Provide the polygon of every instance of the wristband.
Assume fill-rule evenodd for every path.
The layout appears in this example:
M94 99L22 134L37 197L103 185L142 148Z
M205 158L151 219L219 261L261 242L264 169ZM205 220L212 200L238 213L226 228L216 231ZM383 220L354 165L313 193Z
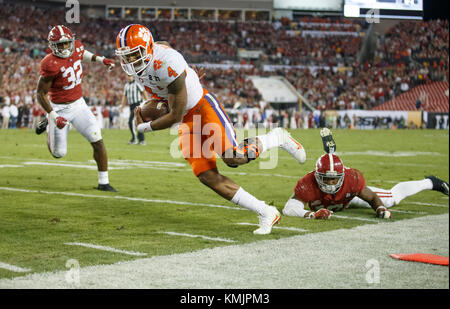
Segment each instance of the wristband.
M103 60L106 58L102 56L97 56L96 54L96 60L94 61L98 62L103 63Z
M152 121L150 121L148 122L142 123L137 126L137 129L139 133L143 133L153 131L153 130L150 124L151 124Z

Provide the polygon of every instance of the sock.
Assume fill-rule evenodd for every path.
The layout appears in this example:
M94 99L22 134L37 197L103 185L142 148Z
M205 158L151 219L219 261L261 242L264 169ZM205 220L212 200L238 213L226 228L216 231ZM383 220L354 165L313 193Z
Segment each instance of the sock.
M252 195L250 194L240 187L236 193L235 194L231 201L232 202L236 204L254 212L260 215L264 213L265 208L269 206L263 201L261 201L256 198Z
M274 131L272 131L264 135L257 136L257 137L262 145L262 148L261 153L271 149L274 148L279 147L280 145L278 138L279 137L274 134L270 134Z
M400 182L391 189L391 191L395 200L395 204L401 203L400 202L400 201L407 197L418 193L424 190L432 190L433 186L432 180L428 179L422 179L424 180L414 181Z
M104 184L109 184L108 171L98 171L98 183L103 185Z

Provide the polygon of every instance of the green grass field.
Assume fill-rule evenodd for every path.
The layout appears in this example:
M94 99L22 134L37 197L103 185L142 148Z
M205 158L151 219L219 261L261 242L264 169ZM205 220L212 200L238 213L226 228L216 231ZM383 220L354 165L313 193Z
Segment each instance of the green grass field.
M130 135L128 131L104 130L103 135L110 163L109 182L120 192L116 193L96 191L97 173L90 144L76 131L70 131L68 153L63 159L55 160L48 152L45 133L38 137L32 130L0 130L0 262L28 269L28 272L16 272L0 267L0 278L11 278L29 274L66 269L66 261L76 259L81 266L101 265L142 258L143 257L71 245L65 243L85 243L142 253L149 257L196 251L201 249L255 242L265 239L279 239L302 234L353 228L359 225L376 224L380 221L371 209L348 209L338 215L357 219L333 217L326 222L283 217L278 227L292 227L308 231L276 229L268 236L256 236L251 232L257 227L238 223L257 224L258 220L254 213L241 209L220 197L197 180L183 158L171 158L170 147L176 137L167 131L146 134L147 146L127 145ZM398 181L418 180L432 174L449 181L449 131L421 130L370 131L336 130L334 134L338 153L346 165L362 171L369 185L389 189ZM219 161L219 170L258 198L276 206L280 211L291 194L298 178L313 169L316 159L323 153L319 130L293 130L292 135L300 141L307 151L308 159L305 165L299 165L285 152L279 151L276 169L261 169L258 160L232 170ZM439 192L426 191L406 199L400 205L393 208L393 221L408 219L430 215L448 213L448 198ZM165 232L184 233L231 240L235 242L170 235ZM228 206L223 208L211 205Z

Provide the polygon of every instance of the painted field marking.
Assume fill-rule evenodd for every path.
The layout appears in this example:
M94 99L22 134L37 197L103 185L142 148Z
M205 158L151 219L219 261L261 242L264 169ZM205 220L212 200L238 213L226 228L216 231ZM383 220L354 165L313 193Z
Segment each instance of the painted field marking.
M293 227L287 227L273 226L272 228L274 229L285 230L301 232L307 232L309 231L304 229ZM239 225L254 226L258 226L260 225L256 224L245 222L240 222L242 223L236 223Z
M128 200L133 201L139 201L149 203L160 203L180 205L195 206L201 206L215 208L222 208L226 209L241 210L243 211L247 209L237 207L227 206L223 205L209 204L189 202L166 200L149 199L141 198L136 198L120 196L111 196L83 194L79 193L63 192L58 192L35 190L31 190L25 189L4 187L0 187L0 190L10 191L17 192L32 193L49 194L53 195L55 194L67 196L72 196L93 198L116 199Z
M407 202L411 204L422 205L428 206L439 207L449 207L449 205L447 204L439 204L431 203L415 202Z
M124 165L136 165L140 166L145 165L149 165L168 166L180 167L184 167L188 166L184 163L165 161L152 161L132 160L121 160L117 159L119 160L110 160L109 162L113 164ZM93 160L89 160L89 162L96 162Z
M0 168L17 167L23 167L23 165L14 165L6 164L4 165L0 165Z
M63 243L65 244L65 245L85 247L105 251L111 252L118 253L135 256L145 256L148 254L144 253L131 251L122 250L106 246L97 245L93 244L85 243L72 242Z
M23 268L9 264L1 262L0 263L0 268L8 270L14 272L21 272L19 273L30 272L31 270L32 269L24 268Z
M358 217L353 217L337 215L333 214L332 217L334 217L344 219L357 220L362 221L375 222L379 223L380 221L381 220L373 219Z
M143 168L169 171L186 172L190 173L192 172L191 168L185 168L186 164L175 162L149 161L130 160L111 160L109 170L120 170L138 168ZM58 160L58 163L49 161L26 158L13 158L4 156L0 156L2 158L29 160L25 162L21 162L22 164L29 165L58 166L56 167L84 168L96 171L97 167L94 160L90 160L87 162L94 163L93 165L87 165L83 162L71 161L64 161ZM230 172L224 171L223 174L243 176L270 177L278 177L292 179L299 179L301 175L296 176L292 175L287 175L276 173L272 174L268 173L259 173L237 172ZM25 167L22 165L0 165L0 167Z
M391 209L390 207L389 211L392 212L402 213L417 214L429 214L426 212L410 211L403 210Z
M93 165L72 164L63 163L59 163L41 162L37 161L35 162L22 162L23 164L28 165L35 165L54 166L64 167L79 168L84 168L93 170L97 170L97 166ZM127 167L109 167L109 170L114 170L127 169Z
M165 234L173 236L181 236L195 238L201 238L207 240L209 240L218 241L232 243L237 241L229 239L221 238L209 237L207 236L190 234L173 232L160 232L161 234Z

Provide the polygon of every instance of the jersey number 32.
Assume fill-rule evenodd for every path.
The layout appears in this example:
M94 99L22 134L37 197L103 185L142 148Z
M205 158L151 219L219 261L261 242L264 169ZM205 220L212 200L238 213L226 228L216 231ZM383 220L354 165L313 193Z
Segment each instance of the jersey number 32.
M71 83L70 84L66 86L63 87L64 90L69 90L80 84L81 84L82 80L81 78L82 72L81 60L76 60L78 61L75 61L72 67L70 67L66 68L66 69L62 75L63 79L67 77L67 81Z

